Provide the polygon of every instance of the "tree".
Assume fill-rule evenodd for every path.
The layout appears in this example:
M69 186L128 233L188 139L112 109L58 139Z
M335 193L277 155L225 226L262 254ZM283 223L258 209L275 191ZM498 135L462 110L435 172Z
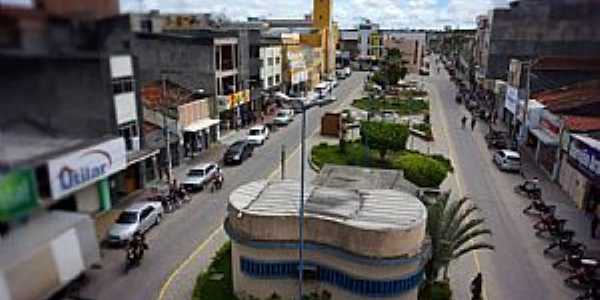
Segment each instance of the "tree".
M494 250L494 246L486 242L476 241L476 239L484 235L492 235L491 231L482 227L485 220L481 218L474 217L473 214L480 209L474 204L467 205L470 201L466 196L456 201L449 201L449 194L441 197L433 204L428 207L427 228L427 232L431 239L431 257L425 268L427 278L424 287L425 299L431 299L426 296L431 294L431 288L438 277L439 271L443 269L443 279L448 280L448 269L450 262L457 259L462 256L473 251L484 249Z
M387 76L387 82L390 84L397 84L400 79L404 79L407 73L407 69L405 66L405 61L402 60L402 54L399 49L389 49L387 54L384 60L383 67L383 71L386 78Z
M405 149L406 143L409 133L408 127L404 125L398 124L379 122L361 122L361 126L360 133L364 143L370 148L378 151L381 161L385 160L388 151L399 151Z

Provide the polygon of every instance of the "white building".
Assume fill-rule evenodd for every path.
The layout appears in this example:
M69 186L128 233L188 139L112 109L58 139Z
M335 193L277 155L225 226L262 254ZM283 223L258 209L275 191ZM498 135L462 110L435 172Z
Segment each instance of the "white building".
M265 90L269 90L279 86L282 81L282 51L281 46L277 45L265 45L260 47L260 60L261 64L260 71L260 79L262 83L262 88Z
M304 293L328 294L335 300L379 299L383 297L394 300L417 300L418 288L424 277L423 268L428 259L429 245L425 230L427 214L425 206L410 193L392 189L344 189L307 185L305 190L304 261L303 275ZM231 194L225 228L232 241L232 267L234 291L242 300L253 296L264 300L275 293L284 299L295 299L298 285L298 224L299 182L287 180L279 182L255 181L240 187Z

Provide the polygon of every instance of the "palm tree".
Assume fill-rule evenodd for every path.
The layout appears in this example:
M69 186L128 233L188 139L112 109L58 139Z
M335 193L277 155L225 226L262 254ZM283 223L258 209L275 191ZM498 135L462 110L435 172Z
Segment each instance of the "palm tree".
M491 230L482 228L485 219L474 217L474 213L480 209L473 204L467 204L470 202L469 198L464 197L456 201L449 201L449 194L441 197L433 204L428 207L427 232L431 239L431 257L425 268L427 278L424 288L426 295L430 293L431 288L438 277L439 271L443 269L443 279L448 280L448 268L451 261L455 260L468 253L474 251L484 249L494 250L494 246L488 243L475 240L479 237L492 234Z

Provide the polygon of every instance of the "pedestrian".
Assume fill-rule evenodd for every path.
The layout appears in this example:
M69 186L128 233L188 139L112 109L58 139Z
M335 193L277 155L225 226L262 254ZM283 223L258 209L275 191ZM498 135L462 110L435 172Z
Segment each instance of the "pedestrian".
M471 285L472 300L481 300L482 298L482 283L483 285L482 278L482 274L478 273L474 279L472 280Z
M600 222L600 218L598 217L598 213L594 211L593 213L592 211L591 229L591 238L594 239L596 238L596 234L598 226Z
M464 129L466 124L467 118L466 116L463 116L461 120L461 128Z
M473 116L471 118L471 127L472 131L473 131L476 125L476 118L477 117Z

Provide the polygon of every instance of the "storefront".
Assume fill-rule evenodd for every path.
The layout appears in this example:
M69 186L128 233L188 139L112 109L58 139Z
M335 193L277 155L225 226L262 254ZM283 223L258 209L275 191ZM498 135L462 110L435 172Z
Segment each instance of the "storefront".
M220 112L219 117L221 125L221 129L225 131L232 129L239 128L248 124L249 124L252 117L251 115L250 94L250 90L247 89L242 91L236 92L226 96L217 96L217 100Z
M503 115L502 122L507 126L512 137L514 137L515 132L518 132L518 128L516 128L517 124L517 115L520 98L519 97L519 93L518 89L512 86L508 85L507 84L503 112L502 117Z
M208 118L195 121L186 126L183 131L184 141L184 145L186 145L186 153L193 157L197 153L199 153L204 150L208 149L209 145L218 141L219 137L219 125L220 121L213 119Z
M47 164L50 195L51 201L47 204L51 209L92 213L111 209L109 186L107 179L110 175L120 172L128 166L124 138L119 137L49 160Z
M565 162L561 168L560 175L560 182L561 186L569 195L579 208L589 211L595 207L597 208L600 201L600 141L586 136L571 134L568 152L564 159Z
M532 124L529 131L531 134L529 141L535 140L535 161L546 173L552 180L556 180L558 176L559 162L558 158L559 154L560 132L560 118L544 109L541 114L536 112L532 107L528 116L528 122ZM539 115L539 125L535 126L536 120L533 120L536 113Z

